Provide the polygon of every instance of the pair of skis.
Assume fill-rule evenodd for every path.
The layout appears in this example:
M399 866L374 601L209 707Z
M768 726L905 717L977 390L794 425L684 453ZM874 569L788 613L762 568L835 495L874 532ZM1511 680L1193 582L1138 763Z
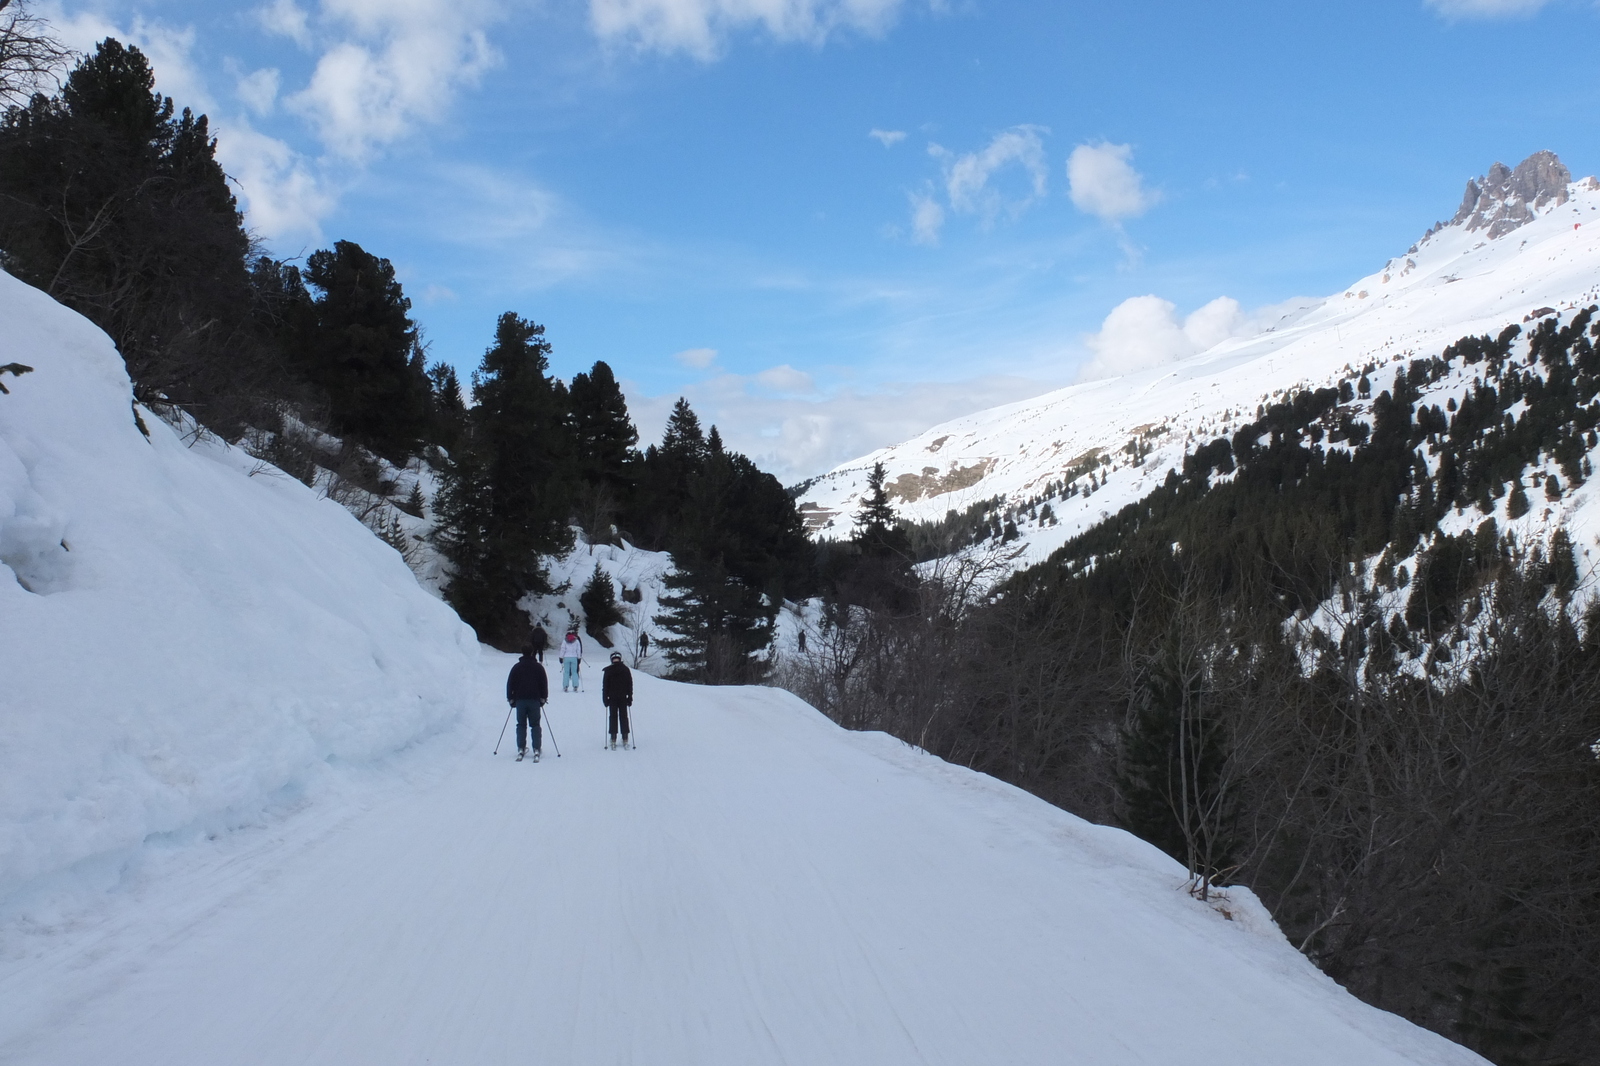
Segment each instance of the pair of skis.
M541 755L540 751L536 750L531 753L533 763L541 760ZM515 761L522 761L529 754L523 751L519 751Z

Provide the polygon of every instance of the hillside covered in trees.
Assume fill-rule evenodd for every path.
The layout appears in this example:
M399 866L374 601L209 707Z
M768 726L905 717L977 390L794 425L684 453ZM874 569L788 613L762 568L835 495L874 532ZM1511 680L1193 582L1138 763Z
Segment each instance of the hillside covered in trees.
M1249 884L1300 948L1351 990L1505 1063L1596 1063L1600 932L1600 621L1591 566L1571 530L1537 521L1588 485L1600 422L1600 327L1594 307L1458 342L1397 365L1386 383L1373 363L1338 382L1265 405L1232 435L1196 444L1154 491L1072 538L1046 561L1007 578L1001 547L957 553L886 582L871 610L833 611L813 661L793 667L786 682L847 726L884 729L943 756L1007 779L1086 817L1127 827L1186 863L1198 895L1217 885ZM857 526L881 522L869 496Z
M671 551L677 561L666 644L676 672L715 683L754 679L781 600L807 593L812 559L792 501L776 480L706 431L681 400L660 443L641 450L621 389L605 361L565 382L551 375L544 327L512 311L500 316L479 366L465 387L451 364L431 358L392 263L346 239L295 263L264 256L246 230L205 118L154 91L154 72L140 50L108 38L71 70L55 95L36 92L9 107L0 120L0 265L97 323L118 343L141 404L198 432L216 434L340 500L404 553L413 550L395 512L420 517L427 504L420 485L437 481L430 538L447 563L443 595L485 641L505 649L521 645L531 628L522 597L548 591L544 557L569 547L575 526L593 542L625 538L643 548Z

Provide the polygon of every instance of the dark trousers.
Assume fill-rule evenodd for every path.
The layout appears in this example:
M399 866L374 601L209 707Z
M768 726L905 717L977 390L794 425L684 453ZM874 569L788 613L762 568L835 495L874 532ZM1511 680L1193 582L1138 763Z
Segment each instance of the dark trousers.
M618 735L619 719L621 736L625 739L630 735L629 713L627 705L619 703L609 705L609 735L614 738Z
M523 750L527 748L527 740L531 732L532 750L539 751L542 746L542 733L540 721L541 701L533 699L514 700L517 719L516 737L518 749Z

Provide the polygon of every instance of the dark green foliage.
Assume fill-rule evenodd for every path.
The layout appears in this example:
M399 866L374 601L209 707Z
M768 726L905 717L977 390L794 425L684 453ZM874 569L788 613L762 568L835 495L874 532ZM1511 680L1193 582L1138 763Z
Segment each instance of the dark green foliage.
M886 489L886 473L882 463L877 463L869 474L867 490L860 511L856 514L854 536L845 544L829 543L819 555L819 571L830 601L837 605L854 605L877 611L902 612L913 606L917 581L912 566L915 559L909 532L900 524Z
M688 404L680 399L671 417L661 446L647 450L639 496L661 508L653 524L661 545L672 552L677 573L666 580L670 592L660 600L670 613L657 621L670 635L660 640L677 677L715 684L746 683L758 680L765 669L756 655L770 644L774 620L785 596L798 595L810 578L812 553L793 499L774 477L759 470L746 456L725 450L714 427L706 437ZM675 485L676 498L665 495Z
M447 599L485 642L512 651L525 641L529 622L515 604L527 593L549 591L540 556L559 553L571 544L566 522L569 485L560 473L571 451L566 425L565 390L548 376L549 346L542 327L509 312L499 318L494 341L473 378L474 402L464 441L446 463L435 507L438 518L436 542L453 568L444 590Z
M584 614L587 630L603 647L610 648L612 644L607 634L608 629L623 622L611 579L597 563L593 572L580 595L579 602Z
M1519 478L1513 488L1507 500L1507 517L1512 520L1520 519L1530 511L1531 503Z
M598 360L588 374L580 373L574 376L569 391L573 443L578 468L586 480L608 486L620 499L630 492L639 457L634 448L638 440L638 433L631 421L624 396L608 364Z
M308 258L304 279L316 291L298 326L298 357L304 374L327 395L333 429L342 436L359 442L388 458L400 460L414 453L429 428L432 391L415 326L408 314L410 305L389 261L372 255L353 242L339 240L332 249L318 250Z
M0 122L0 240L8 270L90 318L116 341L142 400L181 403L218 431L232 432L285 387L276 354L253 329L251 292L245 262L249 244L204 116L196 116L153 91L154 75L141 51L108 38L71 73L58 97L35 96L26 106L9 109Z
M1133 720L1121 731L1121 756L1117 776L1122 822L1129 829L1187 865L1193 878L1209 880L1227 876L1233 866L1231 833L1234 814L1225 783L1226 746L1223 723L1207 709L1210 684L1203 666L1170 645L1145 669L1137 691Z
M458 445L466 428L467 410L456 371L448 363L438 363L429 368L428 375L432 395L430 404L433 416L432 442L448 450Z

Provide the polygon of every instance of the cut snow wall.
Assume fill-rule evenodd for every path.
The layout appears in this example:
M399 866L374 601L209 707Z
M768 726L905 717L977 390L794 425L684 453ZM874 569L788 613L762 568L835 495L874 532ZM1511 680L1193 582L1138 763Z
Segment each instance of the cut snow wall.
M456 721L479 645L449 608L419 588L403 560L340 507L242 452L212 440L191 445L145 411L148 439L135 423L130 382L111 340L87 320L0 272L0 362L33 366L0 397L0 897L80 861L138 846L149 837L227 815L244 816L303 787L332 764L372 762Z

